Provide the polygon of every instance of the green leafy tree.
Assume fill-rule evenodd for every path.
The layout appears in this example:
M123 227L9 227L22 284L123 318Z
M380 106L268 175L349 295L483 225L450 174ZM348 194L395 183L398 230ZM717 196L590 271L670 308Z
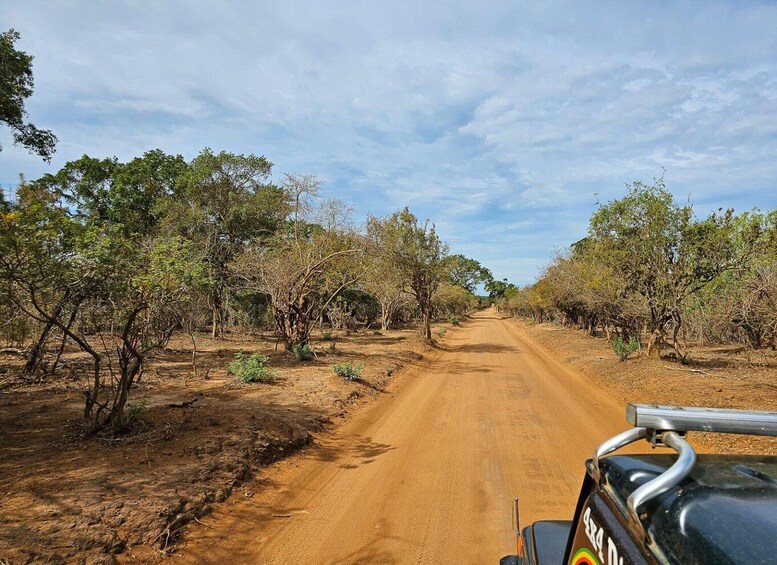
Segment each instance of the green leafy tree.
M755 349L768 345L775 348L777 336L777 247L775 237L777 233L777 213L773 212L765 214L755 210L734 217L735 245L738 254L746 249L748 240L756 225L762 233L755 251L739 270L724 273L699 292L685 309L684 316L690 323L691 331L696 337L719 343L744 340Z
M438 238L434 225L429 224L428 220L422 224L407 207L382 221L381 228L385 251L402 279L406 281L420 311L422 324L422 334L427 342L432 342L431 323L434 296L440 284L447 277L444 262L449 247Z
M152 233L138 234L96 210L105 211L98 205L102 197L77 198L54 182L22 183L17 192L17 201L4 212L0 226L0 279L5 293L18 309L45 327L55 328L92 358L91 384L84 391L84 416L87 432L92 433L107 426L117 433L127 425L125 409L130 390L141 372L144 360L149 351L164 345L179 322L180 303L201 283L205 266L192 243L180 238L160 238Z
M161 204L163 198L172 196L188 165L180 155L168 155L160 150L151 150L125 164L118 161L115 157L100 159L84 155L80 159L66 163L57 173L45 175L34 182L47 188L58 195L77 214L80 221L95 224L109 224L119 226L127 237L144 237L156 229L165 211Z
M497 280L492 278L485 281L485 288L488 293L491 300L496 300L502 298L508 290L516 287L511 283L509 283L507 279Z
M367 244L365 258L365 272L363 280L364 289L376 298L380 305L381 313L381 325L383 330L393 329L396 325L398 316L402 310L413 298L409 293L409 283L406 273L396 267L392 255L385 252L391 242L384 240L389 234L385 229L386 221L373 217L369 217L367 222L366 235Z
M85 229L98 226L102 229L110 228L120 231L122 237L138 241L153 235L159 220L159 204L162 197L171 194L179 176L186 166L181 156L169 156L155 149L125 165L114 158L99 159L86 156L67 163L56 173L46 175L29 183L22 183L20 205L32 207L19 217L39 222L41 226L58 227L61 223L53 222L53 217L37 218L33 214L45 210L67 218L71 225ZM38 340L31 349L24 372L33 373L40 369L46 344L55 325L51 319L42 324ZM56 277L58 270L52 265L51 273ZM56 306L53 315L61 311Z
M138 245L112 238L104 242L111 251L121 247L123 253L103 263L113 272L103 280L101 292L85 312L95 317L94 322L108 367L111 381L110 392L101 394L94 390L92 410L86 419L93 430L109 424L114 432L121 432L128 424L125 407L132 387L141 374L148 353L167 344L174 329L180 325L180 310L197 287L202 285L205 278L205 266L192 243L181 238L166 238L147 240Z
M204 250L205 261L209 271L213 337L218 338L223 335L231 280L229 265L250 245L256 246L263 240L267 240L277 232L290 211L289 196L282 188L274 186L269 179L272 165L264 156L242 155L225 152L216 153L206 148L191 163L182 177L177 190L167 203L167 219L174 231L192 240Z
M21 145L33 153L40 155L48 163L55 151L57 138L51 131L39 129L31 123L25 121L27 114L25 107L25 101L33 94L34 84L32 68L33 57L15 48L15 43L20 39L20 35L12 29L0 34L0 122L4 123L12 129L14 144Z
M75 276L73 269L76 241L83 236L86 227L72 218L67 207L61 204L56 194L44 186L22 182L16 192L17 200L13 204L7 203L0 227L0 265L2 272L3 293L19 312L23 312L27 317L40 325L40 334L28 354L25 372L32 373L37 371L42 361L46 343L55 328L72 325L79 307L88 291L87 281Z
M467 290L471 293L474 293L478 285L493 281L493 277L490 271L484 267L477 261L466 257L460 254L448 255L443 262L450 282Z
M691 205L679 206L665 187L663 179L659 179L651 186L637 181L629 188L626 196L602 206L592 216L589 231L593 252L601 264L622 275L626 283L625 291L636 296L647 305L646 330L648 335L647 350L649 355L659 355L660 347L669 327L673 329L672 346L682 360L686 356L678 339L686 300L724 272L735 269L746 263L751 256L761 235L757 225L750 225L742 232L743 238L739 245L735 240L734 218L731 210L711 215L703 220L694 220Z

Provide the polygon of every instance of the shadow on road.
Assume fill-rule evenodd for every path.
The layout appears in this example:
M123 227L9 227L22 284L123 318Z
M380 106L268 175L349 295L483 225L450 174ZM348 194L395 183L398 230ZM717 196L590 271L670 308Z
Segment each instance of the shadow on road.
M492 343L480 343L478 344L466 344L448 347L441 347L441 349L448 352L457 353L502 353L509 352L520 353L520 351L517 347Z
M393 445L376 442L370 437L363 437L359 436L346 443L342 440L322 442L318 444L318 448L309 453L315 458L325 462L333 462L341 458L345 458L347 460L339 467L348 469L355 468L373 462L377 457L396 448Z

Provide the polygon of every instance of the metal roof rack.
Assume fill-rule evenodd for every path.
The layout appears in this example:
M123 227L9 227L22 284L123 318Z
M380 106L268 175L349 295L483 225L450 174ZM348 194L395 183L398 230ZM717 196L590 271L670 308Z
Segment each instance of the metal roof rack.
M769 412L711 408L663 406L630 403L626 409L626 419L633 426L656 430L669 430L681 432L697 431L757 435L777 436L777 412Z
M647 538L638 510L645 503L676 486L691 472L696 460L696 454L684 437L687 431L698 431L756 435L777 436L777 413L773 412L709 408L663 406L628 403L626 411L626 420L635 427L607 440L596 449L593 459L593 474L598 483L601 479L598 460L605 455L641 439L647 439L651 444L669 447L678 453L678 458L673 465L662 474L633 491L626 501L630 524L641 538Z

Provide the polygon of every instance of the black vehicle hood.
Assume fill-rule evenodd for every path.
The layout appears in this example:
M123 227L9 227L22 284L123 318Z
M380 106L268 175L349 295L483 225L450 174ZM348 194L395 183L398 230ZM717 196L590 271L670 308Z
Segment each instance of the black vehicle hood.
M777 563L777 457L700 455L691 473L681 484L644 505L640 510L653 550L658 557L681 563ZM599 463L605 483L604 491L625 514L627 497L638 487L665 471L677 458L670 455L654 455L632 456L619 455L606 458Z

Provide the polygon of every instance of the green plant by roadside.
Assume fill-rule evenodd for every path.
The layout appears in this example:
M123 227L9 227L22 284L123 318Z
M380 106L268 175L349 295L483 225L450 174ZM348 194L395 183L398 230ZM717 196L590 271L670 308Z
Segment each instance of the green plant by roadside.
M447 332L447 329L443 327L439 327L441 328L438 328L437 332L440 337L444 337Z
M322 340L327 341L331 341L333 338L332 331L326 330L322 332Z
M147 399L141 399L136 404L127 404L127 416L126 421L128 425L132 425L136 421L148 410L148 403Z
M252 383L257 382L264 383L273 382L277 377L277 373L268 367L269 357L257 353L247 356L241 352L235 355L235 360L229 363L228 368L228 373L236 376L239 381L246 383Z
M295 358L299 361L305 361L310 360L313 356L313 351L307 343L303 345L296 345L292 346L292 352Z
M621 361L625 361L631 354L640 348L640 344L637 338L632 336L627 344L620 336L611 341L611 345L613 350L618 356Z
M459 325L460 320L458 316L454 314L449 314L447 317L447 321L453 325L455 326Z
M361 375L364 368L363 364L358 364L354 365L349 362L341 364L335 364L333 367L333 372L337 375L349 380L357 380Z

